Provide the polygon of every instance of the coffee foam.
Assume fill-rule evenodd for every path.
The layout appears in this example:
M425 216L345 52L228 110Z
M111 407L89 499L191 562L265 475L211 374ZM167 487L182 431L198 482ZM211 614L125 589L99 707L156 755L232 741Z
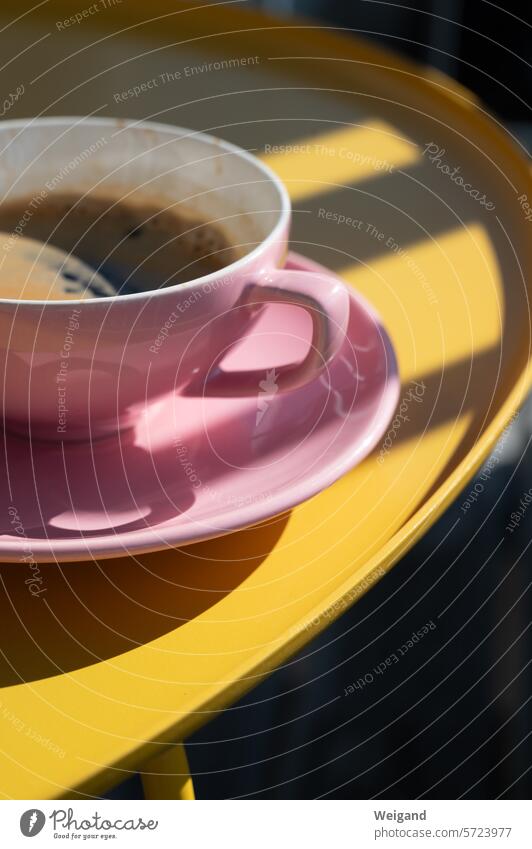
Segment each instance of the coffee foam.
M112 294L149 290L180 283L220 269L236 260L240 255L238 249L231 245L224 228L215 223L195 217L177 205L166 208L153 200L123 199L95 194L83 196L59 194L45 199L32 213L25 225L23 238L13 234L2 241L10 247L5 256L9 263L0 279L0 297L63 299L85 297L100 297ZM37 252L20 251L20 245L29 238L70 254L81 262L80 266L63 274L58 256L48 255L47 266L42 264L45 251L41 255L41 264L31 267ZM0 228L6 231L14 230L30 206L27 198L0 205Z

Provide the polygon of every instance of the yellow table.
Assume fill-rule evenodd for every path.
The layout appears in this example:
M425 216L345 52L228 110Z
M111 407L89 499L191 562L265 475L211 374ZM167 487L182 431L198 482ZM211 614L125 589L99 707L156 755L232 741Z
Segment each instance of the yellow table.
M98 795L134 770L144 770L146 793L157 796L191 796L180 741L254 685L366 592L431 525L481 464L524 397L529 382L531 249L532 231L523 196L532 197L527 161L472 96L429 69L422 70L354 39L301 22L285 24L229 6L189 10L158 0L146 4L130 0L63 30L56 24L72 14L71 3L49 2L1 33L9 57L30 44L22 65L16 59L4 70L13 89L26 73L26 91L9 116L91 112L168 121L217 133L263 155L286 181L294 202L294 248L334 268L372 302L382 315L398 351L405 400L413 381L424 382L423 403L411 404L381 463L378 451L335 485L288 515L218 541L123 560L41 567L47 594L36 600L25 588L18 564L0 567L2 586L1 794L19 799ZM169 71L175 76L146 94L117 100L115 94ZM20 14L19 4L8 0L1 12L12 19ZM335 223L327 211L363 222L362 226Z

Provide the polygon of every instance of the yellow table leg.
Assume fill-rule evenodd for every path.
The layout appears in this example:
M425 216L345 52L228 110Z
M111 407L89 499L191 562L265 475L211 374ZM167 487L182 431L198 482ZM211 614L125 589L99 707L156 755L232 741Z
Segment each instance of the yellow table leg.
M141 773L142 782L146 799L161 799L194 800L194 788L184 747L182 744L175 744L161 754L147 762Z

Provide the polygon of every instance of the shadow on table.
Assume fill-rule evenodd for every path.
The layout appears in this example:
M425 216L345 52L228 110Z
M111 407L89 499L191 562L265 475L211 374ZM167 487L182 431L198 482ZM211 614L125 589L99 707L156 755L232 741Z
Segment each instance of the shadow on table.
M500 349L493 347L483 351L470 360L463 359L439 369L417 375L416 380L421 386L423 404L409 404L408 411L409 421L395 431L393 448L411 440L412 446L427 433L444 425L459 421L462 416L473 415L469 425L453 455L434 481L430 489L424 492L424 499L430 497L445 481L450 473L466 456L482 432L491 416L486 409L486 398L497 394L497 369L500 357ZM401 386L401 397L407 397L412 384L407 382ZM494 402L492 408L495 413L500 407ZM377 454L381 447L382 442L376 449Z
M0 608L2 627L0 639L0 686L8 686L36 680L71 671L115 657L181 627L213 606L225 596L235 590L262 563L283 533L289 513L252 528L183 549L171 549L156 553L91 563L41 564L39 568L44 592L39 596L32 596L25 581L30 573L27 564L0 564L1 597Z

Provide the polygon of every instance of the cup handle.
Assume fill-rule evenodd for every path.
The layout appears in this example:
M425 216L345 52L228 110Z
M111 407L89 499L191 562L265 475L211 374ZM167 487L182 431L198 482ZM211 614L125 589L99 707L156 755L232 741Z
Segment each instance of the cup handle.
M275 368L275 391L284 391L298 388L313 380L330 362L338 352L345 338L349 317L349 295L346 286L336 277L317 272L280 269L265 271L256 276L245 288L239 306L252 307L269 303L279 303L302 307L308 312L312 320L312 338L308 353L301 363ZM203 388L203 393L209 396L228 396L239 397L257 394L260 381L264 381L264 369L238 372L226 372L217 365L209 373Z

